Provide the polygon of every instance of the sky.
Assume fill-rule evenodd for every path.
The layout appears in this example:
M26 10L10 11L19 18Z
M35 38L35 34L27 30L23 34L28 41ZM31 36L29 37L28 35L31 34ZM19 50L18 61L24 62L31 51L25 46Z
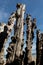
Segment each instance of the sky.
M16 4L18 3L22 3L26 5L26 15L27 13L31 14L32 18L36 18L36 21L38 22L36 22L38 30L39 28L42 33L43 31L43 0L0 0L0 22L8 23L7 22L10 15L13 11L16 11ZM32 50L35 54L36 50L35 52L36 46L35 42L34 42L33 47L32 49L34 50Z

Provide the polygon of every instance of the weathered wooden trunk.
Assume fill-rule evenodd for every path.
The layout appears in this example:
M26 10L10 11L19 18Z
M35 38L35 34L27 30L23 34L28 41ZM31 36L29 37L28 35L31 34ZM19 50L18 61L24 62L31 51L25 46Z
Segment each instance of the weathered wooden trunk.
M22 63L22 60L20 56L22 56L23 55L23 50L22 50L21 46L23 46L23 24L24 24L24 12L25 12L25 5L22 4L17 4L17 11L16 11L16 22L14 27L14 36L12 37L12 41L11 44L9 45L9 47L11 49L12 47L11 45L13 44L14 49L12 49L14 52L13 54L14 55L14 59L13 60L15 61L13 62L14 64L18 64L18 65ZM11 62L13 57L11 58L11 56L9 56L9 54L7 54L9 57L8 57L8 61L10 61ZM11 50L9 51L9 48L8 51L10 54L12 54ZM11 58L11 61L10 58ZM11 64L11 63L10 63ZM19 63L19 64L18 64Z
M24 61L25 65L31 64L32 61L32 44L33 42L32 42L34 37L34 30L36 28L36 19L35 18L32 20L31 15L27 15L27 17L26 17L27 31L26 31L27 35L26 35L27 40L26 40L26 48L25 51L26 51L26 54L25 54L25 62ZM33 63L33 64L35 64ZM33 21L33 22L32 21Z
M38 30L37 31L37 35L36 46L36 65L43 65L43 59L42 61L43 58L43 54L42 56L43 52L43 33L39 33L41 32Z
M4 30L2 32L0 32L0 57L2 57L2 58L0 58L1 61L3 61L3 62L1 62L2 63L2 65L4 64L3 58L4 58L4 47L6 47L4 46L6 41L6 42L9 36L10 36L11 31L14 25L14 23L16 19L15 19L15 13L11 15L11 16L8 22L8 24L4 26ZM13 17L14 16L14 18ZM3 54L3 55L2 54Z

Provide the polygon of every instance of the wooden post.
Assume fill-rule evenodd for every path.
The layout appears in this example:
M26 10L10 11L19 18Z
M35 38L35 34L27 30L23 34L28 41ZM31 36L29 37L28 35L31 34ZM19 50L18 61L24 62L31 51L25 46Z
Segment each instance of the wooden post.
M0 60L2 61L3 59L3 61L3 62L0 62L2 65L4 64L4 63L3 57L4 58L4 50L5 46L4 45L8 38L14 25L15 19L16 21L15 17L15 13L13 13L10 18L7 25L4 26L4 32L3 30L0 34L0 57L2 57ZM3 55L2 56L2 54L3 54Z
M25 65L27 65L31 63L32 61L32 45L33 41L32 43L34 36L34 30L36 27L36 21L35 17L32 21L31 15L27 15L26 19L27 29L26 34L27 32L26 39L27 39L26 42L26 47L25 51L26 49L25 60Z
M40 30L37 30L37 35L36 46L36 65L43 65L42 59L43 55L42 56L43 52L42 49L43 51L43 33L40 33Z

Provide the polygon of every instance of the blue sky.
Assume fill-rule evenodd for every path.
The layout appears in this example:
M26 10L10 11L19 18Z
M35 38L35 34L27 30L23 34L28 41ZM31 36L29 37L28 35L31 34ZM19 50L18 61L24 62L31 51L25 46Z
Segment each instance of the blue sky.
M19 1L19 3L24 3L26 6L26 13L30 13L31 14L34 19L34 16L37 20L37 23L39 30L40 28L42 32L43 27L42 29L43 25L43 0L0 0L0 22L7 22L9 17L12 12L16 10L16 5Z
M12 12L16 10L16 4L18 3L22 3L26 5L26 13L27 13L31 14L32 18L36 18L37 22L37 26L39 30L40 29L42 33L43 31L43 0L0 0L0 22L4 22L7 23L9 17ZM35 51L36 46L34 42L33 46L33 50L35 53Z

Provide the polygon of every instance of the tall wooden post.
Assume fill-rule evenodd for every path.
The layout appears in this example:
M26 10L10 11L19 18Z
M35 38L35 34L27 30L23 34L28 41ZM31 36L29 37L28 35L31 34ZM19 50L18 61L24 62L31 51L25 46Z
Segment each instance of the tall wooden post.
M42 60L43 54L42 56L43 53L42 49L43 51L43 33L40 33L40 30L37 30L37 35L36 46L36 65L42 65L43 64Z
M41 33L41 41L40 45L41 45L40 49L41 51L40 55L41 55L40 61L40 65L43 65L43 33Z
M0 64L4 65L2 64L4 64L4 59L3 61L4 57L4 50L5 46L4 45L6 41L10 35L12 29L14 25L15 19L16 21L15 17L15 13L13 13L9 19L8 24L4 26L4 32L3 30L0 34L0 57L3 57L1 58L0 59ZM3 54L3 55L2 56L2 54ZM1 61L2 61L2 62L1 63Z
M31 48L31 34L32 22L31 23L32 20L30 15L27 15L26 20L27 28L27 32L26 30L27 35L26 38L27 36L26 46L26 50L25 48L26 52L26 54L25 57L26 55L25 61L26 59L25 63L26 62L25 64L27 65L32 61L32 57Z
M31 15L27 15L26 19L27 29L26 34L27 32L26 39L27 39L26 42L26 47L25 51L26 49L25 60L25 65L31 64L32 60L32 45L33 41L32 43L34 36L34 30L36 27L36 21L35 17L32 21Z
M21 4L21 8L20 17L19 17L17 22L20 23L16 25L18 25L18 29L19 31L17 35L18 35L19 41L17 43L16 55L19 57L20 57L21 49L22 42L23 36L23 29L24 17L25 9L25 5L23 4ZM19 16L19 15L18 14L18 16Z
M18 41L21 40L19 39L20 31L19 30L21 29L21 25L20 25L21 23L20 23L20 17L21 17L21 4L17 4L17 10L16 10L16 22L14 27L14 36L11 38L12 39L12 41L9 47L11 49L15 52L13 53L13 57L12 57L12 55L8 57L8 61L10 61L11 64L12 58L13 58L13 62L16 58L15 54L16 54L16 48L17 48ZM9 55L9 53L12 54L11 50L8 49L8 52L9 52L7 55ZM12 45L13 45L14 49L12 49ZM19 27L20 27L20 28ZM9 51L10 51L10 52ZM11 52L11 53L10 52ZM12 57L12 58L11 57ZM13 58L14 57L14 58ZM10 58L11 58L11 59Z

